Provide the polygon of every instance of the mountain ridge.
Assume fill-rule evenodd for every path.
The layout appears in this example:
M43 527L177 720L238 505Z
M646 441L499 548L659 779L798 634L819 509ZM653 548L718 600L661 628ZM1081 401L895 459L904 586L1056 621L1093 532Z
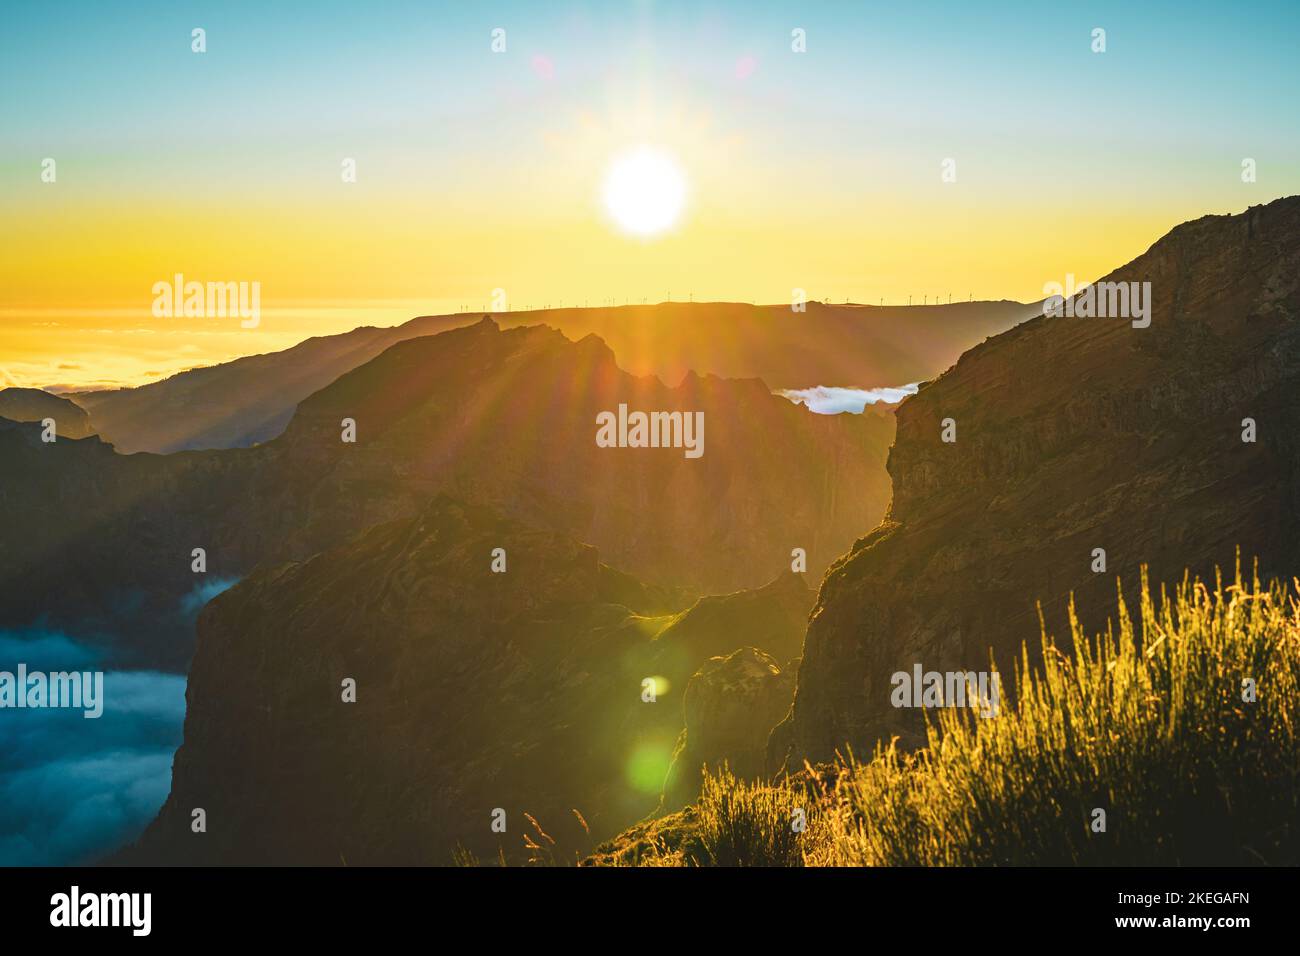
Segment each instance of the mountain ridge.
M176 614L187 595L208 581L241 579L259 564L298 560L348 539L367 527L414 514L440 490L599 546L610 564L652 585L701 594L757 585L792 565L792 550L804 548L809 571L819 573L851 540L850 528L879 519L886 502L884 459L893 430L892 413L818 417L772 394L759 382L690 375L676 388L623 372L605 343L591 337L574 344L560 331L531 326L505 330L489 320L434 336L411 338L303 400L282 436L253 448L121 455L101 437L44 444L32 439L34 425L0 428L0 625L23 627L43 618L55 625L107 635L128 664L182 670L188 657L191 623ZM701 410L708 421L703 458L688 459L677 449L601 448L596 442L597 413L621 402L653 409ZM191 570L196 547L205 551L206 572ZM82 507L94 501L96 522L82 521ZM355 442L345 441L344 419L355 422ZM785 462L780 470L756 467L768 459Z
M892 386L932 377L952 362L964 348L1031 315L1035 307L1001 299L995 302L926 306L829 305L810 301L807 313L793 313L788 305L757 306L740 303L685 303L491 313L504 326L551 324L576 341L593 334L608 343L632 375L657 374L665 383L677 381L694 369L728 378L760 377L776 388L824 385ZM279 436L300 401L399 342L474 324L482 312L436 316L419 316L397 327L362 326L340 335L313 337L283 351L246 356L222 364L190 370L136 388L65 393L88 410L97 430L123 451L164 452L250 446Z

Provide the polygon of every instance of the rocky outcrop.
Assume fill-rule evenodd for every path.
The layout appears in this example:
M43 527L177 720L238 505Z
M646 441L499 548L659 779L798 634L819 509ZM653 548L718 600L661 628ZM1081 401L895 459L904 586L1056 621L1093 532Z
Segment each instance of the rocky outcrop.
M375 527L354 540L305 561L263 569L207 604L199 622L199 640L189 679L184 743L176 755L171 793L158 818L123 862L214 864L448 864L458 846L483 859L521 859L532 816L553 840L556 859L567 860L654 810L674 740L682 728L681 694L691 673L722 649L757 635L782 654L797 646L812 596L797 579L696 603L674 615L661 613L665 596L603 566L593 548L440 495L416 517ZM194 810L205 810L206 833L193 832ZM497 809L504 811L505 833L491 828ZM346 680L355 681L355 702L344 701ZM498 547L505 564L492 569Z
M701 771L706 766L713 772L726 765L735 777L756 780L764 775L766 747L770 731L788 712L794 691L794 670L790 666L783 670L771 656L754 647L742 647L726 657L711 658L689 681L683 700L685 724L665 783L662 809L671 812L695 801L699 795Z
M700 664L697 653L701 648L709 651L705 658L728 655L740 645L747 645L767 651L782 661L798 656L814 597L801 575L785 572L763 587L726 594L701 597L669 624L657 639L667 661L678 660L672 667L673 680L683 689ZM676 651L680 648L691 648L686 657Z
M39 389L14 387L0 389L0 417L14 422L41 422L51 418L55 423L55 436L76 439L88 437L95 433L85 409L69 399Z
M990 651L1008 676L1022 641L1037 642L1039 601L1050 632L1065 638L1068 598L1074 593L1086 626L1096 630L1115 609L1115 580L1121 575L1133 593L1141 564L1159 581L1231 566L1236 549L1261 559L1261 572L1289 575L1300 569L1300 199L1288 197L1234 216L1210 216L1179 226L1140 257L1106 277L1108 281L1149 282L1153 308L1149 327L1136 327L1126 318L1038 317L971 350L947 373L899 406L897 438L889 459L894 497L886 520L829 569L807 635L792 713L772 734L771 766L827 757L849 743L859 755L888 734L919 742L920 711L891 706L891 674L921 665L927 670L988 670ZM949 424L956 441L942 441Z

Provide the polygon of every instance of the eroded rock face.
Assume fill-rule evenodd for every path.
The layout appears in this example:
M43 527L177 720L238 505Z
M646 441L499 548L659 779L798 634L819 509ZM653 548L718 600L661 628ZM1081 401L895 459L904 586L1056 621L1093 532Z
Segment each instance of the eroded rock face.
M556 858L567 860L654 810L673 744L682 727L681 692L698 666L761 628L780 653L798 645L812 595L798 579L695 603L681 611L682 596L646 586L601 564L594 548L440 495L419 516L373 528L352 541L299 563L262 569L211 602L200 617L198 645L189 678L184 742L175 757L171 796L138 845L122 857L128 862L283 864L449 864L458 845L484 859L520 859L530 812L557 842ZM207 833L191 832L193 809L206 811ZM661 683L658 700L644 700L646 678ZM492 813L505 810L506 832L492 831ZM496 548L504 549L505 572L490 571ZM355 679L355 702L343 701L343 680Z
M726 656L709 659L690 680L683 699L685 723L664 789L663 810L671 812L695 801L699 794L701 770L706 765L712 773L725 764L737 778L755 779L763 776L768 734L788 711L794 692L794 668L782 669L774 658L755 647L743 647Z
M809 627L792 714L774 731L768 755L772 765L828 756L848 742L860 754L888 734L919 743L920 710L891 706L891 675L920 663L928 670L987 670L990 650L1006 675L1022 642L1037 643L1040 600L1050 633L1067 638L1066 610L1073 591L1085 626L1096 630L1115 609L1115 578L1121 575L1130 595L1136 591L1140 565L1148 564L1154 582L1233 565L1235 549L1260 558L1263 574L1296 573L1300 524L1300 199L1289 197L1235 216L1211 216L1182 225L1107 280L1151 282L1151 326L1137 329L1125 318L1038 317L967 352L954 368L901 405L889 467L895 490L888 518L828 570ZM1258 441L1243 443L1243 419L1256 422ZM1106 550L1106 572L1092 572L1097 548ZM955 424L956 442L940 440L946 418Z

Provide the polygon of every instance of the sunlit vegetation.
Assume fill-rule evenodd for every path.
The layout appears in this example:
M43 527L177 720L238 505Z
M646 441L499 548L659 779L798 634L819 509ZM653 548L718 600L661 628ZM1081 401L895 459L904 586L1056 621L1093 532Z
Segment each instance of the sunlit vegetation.
M698 805L670 818L645 824L600 847L591 863L620 865L925 866L998 865L1295 865L1300 859L1300 584L1245 582L1239 567L1231 584L1185 580L1173 592L1154 599L1144 575L1135 618L1120 592L1117 615L1105 634L1087 636L1072 613L1072 648L1067 654L1044 632L1039 656L1023 650L1012 697L991 720L966 707L935 710L926 747L908 755L891 743L878 747L870 762L846 757L835 767L811 768L775 783L739 782L724 769L708 776ZM797 806L807 811L804 832L793 832L790 817Z

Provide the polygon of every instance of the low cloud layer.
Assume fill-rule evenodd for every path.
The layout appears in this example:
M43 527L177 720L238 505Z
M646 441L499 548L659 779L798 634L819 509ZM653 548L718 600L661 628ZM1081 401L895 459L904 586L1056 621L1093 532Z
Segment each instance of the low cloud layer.
M182 616L192 622L197 620L198 614L202 607L215 597L236 584L239 579L234 577L218 578L198 584L186 595L180 600L180 612Z
M918 391L918 383L897 387L887 387L868 389L820 386L803 389L781 389L777 393L795 403L804 405L817 414L862 413L866 405L882 402L895 404Z
M172 757L181 741L185 707L185 676L147 671L106 671L104 681L105 707L100 719L86 720L81 709L0 709L0 865L55 865L92 862L135 838L154 817L169 792ZM0 669L13 670L20 661L33 670L97 669L100 651L60 634L42 631L0 632Z

